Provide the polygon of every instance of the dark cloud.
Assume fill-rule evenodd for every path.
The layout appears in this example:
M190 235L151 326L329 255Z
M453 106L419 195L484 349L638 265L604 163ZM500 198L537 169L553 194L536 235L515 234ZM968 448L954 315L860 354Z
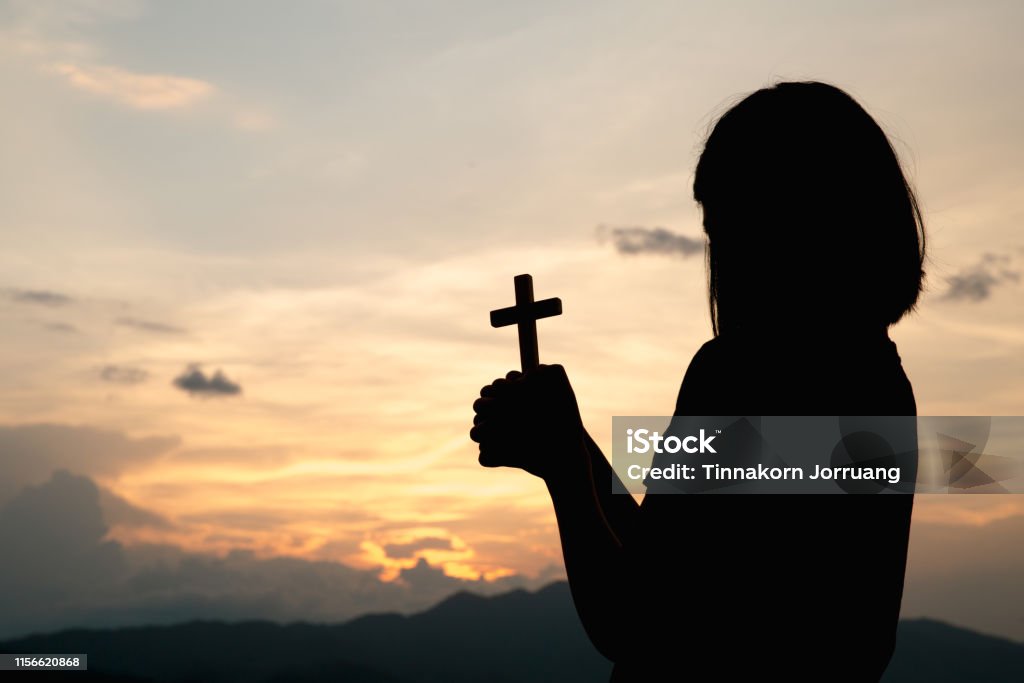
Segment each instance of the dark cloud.
M25 489L0 510L0 545L4 553L0 568L0 638L75 626L96 627L173 623L197 619L338 622L371 612L411 612L426 608L454 592L467 589L489 595L520 587L537 587L536 582L509 576L494 582L468 581L452 577L423 561L402 573L402 581L382 582L375 569L357 569L335 561L279 557L263 558L248 550L236 549L222 557L188 552L174 546L145 544L127 545L105 539L110 525L157 525L153 514L100 488L88 478L57 471L47 483Z
M495 594L519 588L538 588L545 583L535 578L528 578L516 575L504 577L491 581L486 581L482 579L470 580L453 577L445 573L442 567L430 565L425 558L420 558L412 568L402 569L399 574L399 583L406 585L415 595L449 595L455 592L468 590L480 594Z
M962 270L948 279L948 287L941 299L946 300L953 300L977 302L984 301L990 297L993 289L1004 284L1020 282L1020 271L1011 269L1012 261L1009 256L986 253L978 263Z
M96 627L174 623L197 619L337 622L371 612L409 612L420 610L461 589L489 595L520 587L530 588L562 575L559 566L549 567L539 578L509 577L492 582L462 580L448 575L422 558L412 567L402 571L398 581L381 582L375 570L356 569L338 562L285 557L266 558L238 549L222 557L193 553L168 545L126 545L106 539L111 525L153 526L160 517L97 486L91 479L58 470L43 484L26 487L0 508L0 587L0 638L77 626ZM934 616L980 630L1024 638L1020 606L1024 603L1024 543L1024 516L1018 515L980 526L915 523L904 603L904 616ZM101 440L84 428L70 428L64 435L67 448L77 454L103 450ZM505 512L522 530L524 518ZM0 455L15 441L0 441Z
M439 567L432 567L424 558L420 558L414 567L400 570L399 580L418 592L441 593L453 593L464 586L465 581L448 575Z
M23 632L47 627L68 616L64 614L65 604L94 591L97 596L104 595L107 587L124 578L127 569L120 544L103 540L108 530L99 505L99 491L92 481L61 470L56 472L47 483L25 489L0 509L0 542L6 559L0 563L0 616L0 635L8 635L19 630Z
M703 238L693 238L678 234L661 227L648 228L644 227L615 227L599 226L597 233L600 242L610 240L618 253L626 255L649 254L689 256L703 253L705 244Z
M105 477L115 476L134 467L151 462L179 445L178 437L153 437L134 439L117 432L86 427L51 424L0 426L0 505L26 486L41 484L57 469L67 469L80 474Z
M437 537L426 537L411 542L403 543L393 543L384 545L383 549L386 555L393 559L404 559L413 557L417 552L430 549L452 550L451 540Z
M116 325L128 327L147 332L162 334L185 334L187 331L183 328L163 323L130 317L119 317L114 321Z
M74 301L71 297L60 293L46 290L29 290L12 288L6 290L8 297L14 302L55 307L68 305Z
M194 396L229 396L241 394L241 386L227 378L220 368L211 375L204 374L199 364L191 364L173 381L173 385Z
M99 368L98 372L100 379L109 383L132 385L142 383L148 379L149 373L144 369L127 366L111 365L106 365Z
M340 621L371 612L410 612L426 608L460 589L491 595L518 587L540 587L532 578L512 576L493 582L463 580L446 575L442 569L422 562L405 574L402 581L382 582L377 569L357 569L330 559L266 558L238 549L223 557L188 552L172 545L124 544L108 539L111 528L176 530L190 521L179 517L174 522L94 483L93 479L63 470L94 472L108 477L160 456L178 444L177 439L130 439L116 432L59 425L0 426L0 489L17 485L10 496L0 497L0 639L36 631L48 631L75 626L113 627L127 625L172 623L195 619L246 619ZM229 514L206 522L244 527L239 533L224 535L237 547L252 541L245 524L261 528L295 517L256 507L248 517ZM367 513L349 505L310 517L327 522L369 518ZM350 553L359 549L359 539L338 535L330 551Z
M98 486L99 496L98 501L106 524L111 527L145 528L161 530L171 529L173 525L163 516L140 507L107 489Z

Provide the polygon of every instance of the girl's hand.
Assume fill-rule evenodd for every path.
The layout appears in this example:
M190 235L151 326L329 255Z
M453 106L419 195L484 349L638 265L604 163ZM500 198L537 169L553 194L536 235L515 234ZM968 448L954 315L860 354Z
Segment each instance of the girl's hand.
M471 439L480 444L479 464L488 467L508 466L521 468L545 480L564 473L581 453L585 453L583 426L575 396L565 371L561 365L541 365L525 374L515 371L481 389L480 396L474 403L474 426L470 432Z

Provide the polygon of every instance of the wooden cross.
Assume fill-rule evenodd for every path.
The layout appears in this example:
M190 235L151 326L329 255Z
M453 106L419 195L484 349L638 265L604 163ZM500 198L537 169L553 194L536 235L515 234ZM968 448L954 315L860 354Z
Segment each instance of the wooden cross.
M534 302L534 297L532 276L528 274L514 276L516 306L490 311L490 322L494 328L517 324L522 372L535 368L539 365L539 355L536 320L562 314L562 306L560 298L552 298Z

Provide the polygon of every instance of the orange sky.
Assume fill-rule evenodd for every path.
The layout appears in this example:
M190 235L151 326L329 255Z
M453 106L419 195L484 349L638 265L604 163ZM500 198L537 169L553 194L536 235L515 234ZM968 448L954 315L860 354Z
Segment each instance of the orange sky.
M667 414L690 356L710 336L701 256L623 256L599 236L598 226L661 226L698 240L701 220L690 198L691 173L706 126L729 101L776 78L821 78L847 88L890 130L919 190L930 233L929 289L918 314L892 331L917 394L920 415L1023 413L1024 309L1018 282L1023 250L1018 87L1020 8L934 5L927 14L905 2L859 7L822 3L769 11L756 2L739 15L714 5L533 3L414 6L393 14L367 5L289 12L277 6L219 6L206 12L178 3L96 2L5 5L0 36L0 77L8 94L0 118L0 274L0 409L7 425L48 423L114 431L132 438L169 437L140 455L131 443L53 454L50 462L88 477L169 523L120 526L112 534L126 543L168 542L193 551L223 553L239 548L382 569L385 579L422 558L458 577L534 575L561 561L544 485L522 472L482 470L467 434L477 390L518 363L513 329L491 330L486 313L512 302L512 275L530 271L539 297L561 296L566 314L540 323L541 360L565 364L597 442L608 445L612 415ZM922 499L915 514L915 568L945 553L934 530L988 528L1024 516L1020 497ZM193 396L171 384L193 362L242 386L239 395ZM957 276L982 284L979 297L950 295ZM50 472L26 472L9 486L40 483Z

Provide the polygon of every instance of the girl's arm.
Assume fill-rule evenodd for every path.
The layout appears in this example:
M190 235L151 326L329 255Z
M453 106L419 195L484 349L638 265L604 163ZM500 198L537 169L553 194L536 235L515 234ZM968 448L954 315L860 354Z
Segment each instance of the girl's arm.
M585 432L584 437L591 467L591 474L600 507L611 529L622 544L628 544L639 524L640 506L630 494L625 492L626 488L617 475L595 441Z
M632 583L630 561L622 540L615 532L595 483L603 477L601 465L610 472L607 462L598 450L595 458L583 442L575 467L549 476L545 480L554 506L566 570L576 610L591 642L600 653L610 660L617 661L630 646L626 641L631 628L625 608L625 594ZM633 505L633 512L639 514L639 509L630 495L621 495ZM627 519L619 523L631 526L635 523ZM612 496L610 482L605 495ZM630 509L623 506L620 511L616 515Z
M470 437L480 444L480 463L486 466L517 466L545 479L554 506L566 569L576 609L594 646L612 661L620 657L635 630L624 608L632 571L624 543L636 527L640 509L629 495L611 493L614 473L602 453L583 428L574 394L562 366L542 366L524 375L514 372L484 388L474 407L477 414Z

